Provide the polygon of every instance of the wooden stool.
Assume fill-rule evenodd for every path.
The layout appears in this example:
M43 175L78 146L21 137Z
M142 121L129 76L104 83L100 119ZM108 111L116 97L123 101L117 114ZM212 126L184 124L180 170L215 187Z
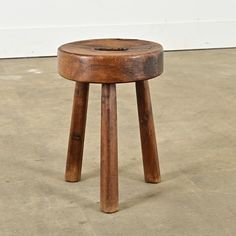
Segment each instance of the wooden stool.
M76 182L80 180L82 163L87 108L89 87L89 83L102 83L101 108L101 157L100 192L100 207L103 212L110 213L118 211L118 164L117 141L117 115L116 92L116 83L120 83L135 82L137 99L140 131L143 161L145 181L149 183L156 183L160 182L160 174L158 156L155 134L148 80L158 76L163 72L163 50L161 45L157 43L142 40L126 39L94 39L69 43L61 46L58 50L58 66L59 74L67 79L76 81L69 141L67 160L65 176L65 180L71 182Z

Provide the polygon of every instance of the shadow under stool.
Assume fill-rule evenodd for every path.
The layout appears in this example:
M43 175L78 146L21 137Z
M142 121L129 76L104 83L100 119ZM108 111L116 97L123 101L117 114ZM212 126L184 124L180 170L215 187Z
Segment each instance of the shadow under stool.
M135 82L141 142L145 181L149 183L156 183L160 182L160 173L156 140L148 81L150 79L159 76L163 71L163 50L161 45L157 43L148 41L133 39L94 39L74 42L62 45L58 50L58 68L59 74L65 78L76 82L74 96L67 159L65 175L65 180L71 182L76 182L80 180L81 176L82 161L87 110L89 87L89 83L97 83L102 85L101 106L101 154L100 177L100 207L103 212L110 213L118 211L119 207L118 192L118 162L117 139L117 115L116 92L116 83L122 83Z

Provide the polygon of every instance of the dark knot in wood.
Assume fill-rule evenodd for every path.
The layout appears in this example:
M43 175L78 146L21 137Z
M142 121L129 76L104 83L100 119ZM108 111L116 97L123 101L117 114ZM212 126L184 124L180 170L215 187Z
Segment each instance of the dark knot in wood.
M72 135L72 139L76 141L81 141L81 135L77 134L78 133L73 133Z

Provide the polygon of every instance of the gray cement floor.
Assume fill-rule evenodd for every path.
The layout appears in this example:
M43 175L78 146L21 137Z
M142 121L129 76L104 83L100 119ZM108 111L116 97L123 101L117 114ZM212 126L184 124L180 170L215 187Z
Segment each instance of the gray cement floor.
M120 212L113 214L103 214L99 210L100 96L100 85L91 85L83 167L81 183L64 183L64 171L74 83L58 77L56 70L56 58L22 59L0 60L0 236L16 235L25 236L49 235L56 236L77 235L81 236L98 235L104 236L108 235L183 236L221 236L236 235L236 67L236 49L170 52L165 54L165 74L158 79L154 79L150 82L162 175L162 182L157 185L144 183L139 136L134 84L126 84L118 85L119 160L120 199Z

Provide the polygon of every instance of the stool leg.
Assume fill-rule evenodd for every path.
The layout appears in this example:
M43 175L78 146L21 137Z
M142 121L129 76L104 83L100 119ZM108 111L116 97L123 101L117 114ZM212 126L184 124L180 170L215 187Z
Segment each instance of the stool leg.
M76 82L74 94L73 109L72 111L71 124L69 140L67 158L66 168L65 175L65 180L69 182L75 182L79 181L81 177L82 159L83 155L84 139L86 122L87 110L88 99L89 87L89 83L84 83Z
M110 213L118 211L118 162L117 139L117 116L116 93L116 84L102 84L101 111L101 161L100 184L100 207L103 212Z
M140 132L142 151L143 163L144 169L145 181L151 183L156 183L160 182L161 178L160 177L160 173L158 155L156 140L155 133L154 123L153 119L151 101L149 89L148 81L137 81L136 84L136 91L138 111L139 121Z

